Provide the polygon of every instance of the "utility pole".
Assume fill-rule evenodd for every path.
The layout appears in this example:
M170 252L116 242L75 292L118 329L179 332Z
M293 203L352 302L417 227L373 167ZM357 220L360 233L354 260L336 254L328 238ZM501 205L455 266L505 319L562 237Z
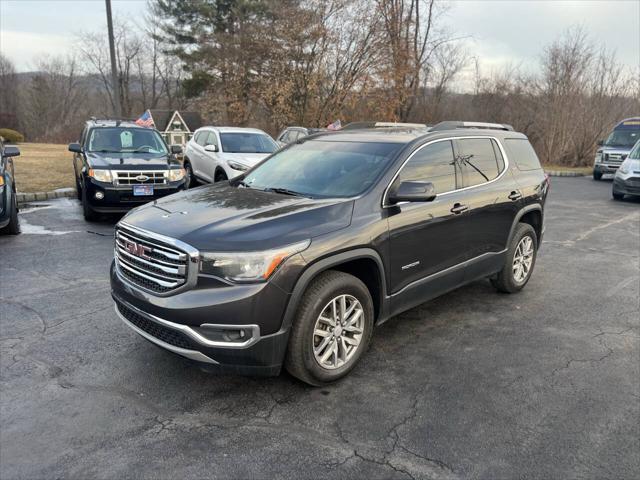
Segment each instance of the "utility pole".
M107 17L108 34L111 66L112 85L114 114L117 118L121 118L122 114L121 110L119 86L117 69L114 38L111 5L111 0L105 0Z

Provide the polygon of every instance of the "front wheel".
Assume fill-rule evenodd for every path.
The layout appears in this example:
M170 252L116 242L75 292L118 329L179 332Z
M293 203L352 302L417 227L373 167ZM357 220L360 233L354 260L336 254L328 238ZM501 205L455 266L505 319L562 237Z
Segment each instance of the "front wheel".
M369 345L372 333L374 312L371 296L366 286L358 278L342 272L328 271L321 274L309 286L302 299L292 329L285 364L286 369L294 376L310 385L319 386L333 382L345 376L354 368Z
M97 220L97 214L90 205L88 201L86 188L82 188L82 200L83 216L86 221L93 222Z
M535 231L531 225L524 223L519 223L516 228L508 250L503 268L491 281L493 285L498 291L506 293L514 293L520 290L526 285L530 278L535 264L537 252L537 236Z
M593 173L593 179L597 181L601 180L603 175L603 173L597 170L594 170Z
M17 202L15 193L11 196L12 198L10 214L10 220L8 224L4 228L0 229L0 233L12 235L16 235L20 233L20 226L19 222Z
M623 200L625 195L614 190L612 190L612 195L613 199L618 200L618 201Z
M214 182L219 182L228 180L228 178L226 174L223 170L217 170L215 173Z

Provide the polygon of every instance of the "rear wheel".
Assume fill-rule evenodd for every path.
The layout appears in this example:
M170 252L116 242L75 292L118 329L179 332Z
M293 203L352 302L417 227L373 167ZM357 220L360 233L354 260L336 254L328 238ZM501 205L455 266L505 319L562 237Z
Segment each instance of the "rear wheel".
M519 223L516 227L510 246L507 252L505 263L502 270L495 277L491 279L492 284L498 291L506 293L514 293L522 289L530 279L535 263L537 252L537 236L532 226L525 223Z
M78 200L82 200L82 191L80 183L77 176L75 178L76 187L77 197Z
M89 203L87 197L87 193L85 188L82 188L82 202L83 214L86 221L92 222L97 220L97 213L93 209Z
M228 178L224 170L217 170L215 173L214 182L219 182L228 180Z
M369 345L372 333L374 311L371 296L367 288L358 278L342 272L328 271L323 273L310 284L301 301L292 329L285 364L286 369L294 376L309 384L318 386L330 383L344 377L354 368Z
M603 175L603 173L597 170L594 170L593 173L593 179L597 181L601 180Z
M12 198L10 214L10 220L8 224L4 228L0 229L0 233L12 235L16 235L20 233L20 229L18 213L17 200L14 192L11 196Z

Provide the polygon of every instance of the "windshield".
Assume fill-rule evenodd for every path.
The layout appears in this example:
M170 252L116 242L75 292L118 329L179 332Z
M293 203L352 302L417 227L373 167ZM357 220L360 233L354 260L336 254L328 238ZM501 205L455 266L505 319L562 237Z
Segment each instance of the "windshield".
M113 127L105 127L103 128L95 128L91 130L88 143L88 151L93 152L117 153L134 152L164 154L168 153L167 148L162 138L156 130L141 128Z
M272 153L279 148L276 144L267 134L247 133L236 132L234 133L221 133L220 135L223 152L232 153Z
M640 160L640 141L638 141L630 153L628 157L629 158L635 160Z
M264 190L273 189L281 189L312 197L350 197L360 194L375 182L403 144L311 141L295 145L277 153L250 172L243 181L247 187Z
M626 129L624 130L614 130L609 136L605 142L606 147L607 146L628 147L632 147L640 137L640 129Z

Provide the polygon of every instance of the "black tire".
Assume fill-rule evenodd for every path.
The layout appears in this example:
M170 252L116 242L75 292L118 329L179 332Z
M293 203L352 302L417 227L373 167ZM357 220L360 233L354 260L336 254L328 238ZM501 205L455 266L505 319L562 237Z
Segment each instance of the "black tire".
M197 186L196 180L194 176L192 167L190 163L191 162L186 161L184 164L184 168L186 173L186 177L185 188L188 189Z
M228 180L228 178L225 172L223 172L225 171L220 169L215 172L214 182L219 182Z
M97 220L98 216L97 214L90 205L87 199L86 189L82 188L82 204L84 219L89 222L93 222Z
M612 190L612 198L619 201L624 199L625 195L625 194L617 192L618 191Z
M302 298L292 328L285 360L285 367L289 373L302 381L314 386L322 386L338 380L348 374L356 365L368 347L372 336L374 311L370 293L364 283L354 276L338 271L327 271L322 273L309 285ZM360 303L364 317L360 342L355 351L345 364L334 369L322 367L314 355L314 331L318 317L331 301L340 295L346 295L354 297Z
M601 180L603 175L603 173L597 170L594 170L593 173L593 179L597 181Z
M79 181L77 175L75 178L76 187L77 197L78 200L82 201L82 189Z
M16 235L20 233L20 227L18 213L17 200L14 192L11 196L12 200L11 204L10 219L9 223L4 227L0 231L3 234Z
M499 291L505 293L514 293L519 291L528 283L534 269L538 250L537 237L536 233L531 225L524 223L519 223L516 227L506 255L505 263L502 269L491 281L492 285ZM532 241L533 251L531 264L525 278L521 281L517 281L514 275L513 267L515 254L518 246L525 236L530 236Z

